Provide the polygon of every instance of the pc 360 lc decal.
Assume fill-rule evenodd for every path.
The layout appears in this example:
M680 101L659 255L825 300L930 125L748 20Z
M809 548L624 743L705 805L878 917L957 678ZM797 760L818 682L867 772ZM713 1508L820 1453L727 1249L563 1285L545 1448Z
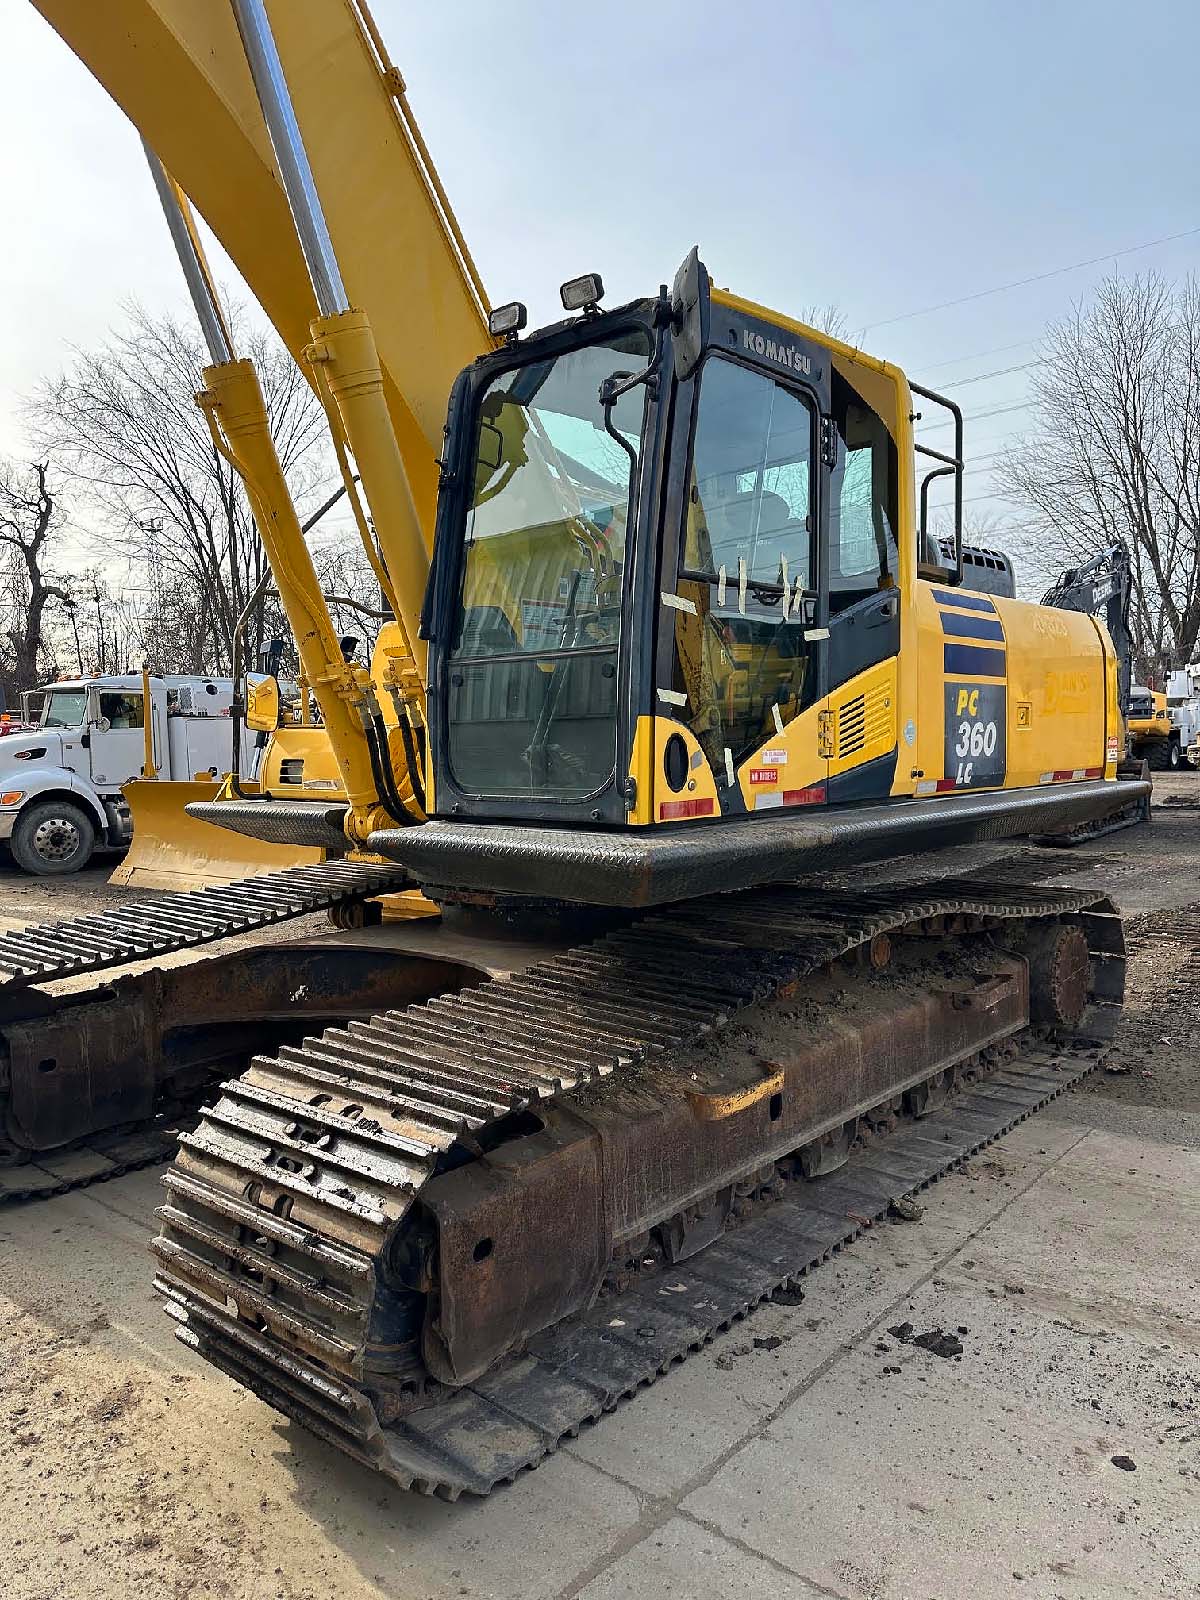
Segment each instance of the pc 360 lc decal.
M945 739L944 772L946 780L952 780L955 788L998 787L1004 784L1006 765L1006 689L1003 685L957 682L945 684Z

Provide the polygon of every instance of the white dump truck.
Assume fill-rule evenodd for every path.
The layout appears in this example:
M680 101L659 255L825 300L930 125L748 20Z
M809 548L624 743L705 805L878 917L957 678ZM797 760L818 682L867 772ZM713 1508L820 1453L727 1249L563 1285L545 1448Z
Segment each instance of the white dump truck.
M7 841L14 862L36 874L63 874L80 870L98 847L122 848L133 834L129 807L122 794L122 785L139 776L172 781L221 776L231 768L233 679L198 676L125 674L57 681L25 694L21 729L0 736L0 841ZM243 772L253 768L255 734L243 733ZM149 690L149 729L146 708L146 685Z

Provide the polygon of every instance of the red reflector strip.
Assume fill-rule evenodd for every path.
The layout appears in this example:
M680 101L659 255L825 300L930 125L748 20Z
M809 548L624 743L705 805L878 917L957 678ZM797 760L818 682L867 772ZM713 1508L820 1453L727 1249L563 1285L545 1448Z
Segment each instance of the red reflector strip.
M824 803L826 798L826 790L824 785L818 785L792 790L785 790L783 794L783 804L788 805L803 805Z
M712 815L714 811L714 800L710 797L661 802L659 808L659 820L674 820L702 816Z
M952 778L943 778L936 781L936 792L940 793L952 790L956 787L956 780Z
M1103 776L1103 767L1090 767L1085 769L1056 769L1050 777L1050 781L1057 782L1076 781L1088 778L1099 778Z

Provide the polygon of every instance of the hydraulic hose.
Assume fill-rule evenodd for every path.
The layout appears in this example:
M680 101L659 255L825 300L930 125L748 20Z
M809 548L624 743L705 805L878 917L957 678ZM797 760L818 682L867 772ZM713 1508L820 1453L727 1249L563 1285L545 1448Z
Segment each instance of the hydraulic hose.
M428 815L426 798L413 728L407 715L402 714L399 719L399 725L415 799L422 813Z
M364 732L372 769L381 803L384 809L399 826L417 826L421 821L409 809L397 790L388 755L387 732L382 716L377 710L364 717Z

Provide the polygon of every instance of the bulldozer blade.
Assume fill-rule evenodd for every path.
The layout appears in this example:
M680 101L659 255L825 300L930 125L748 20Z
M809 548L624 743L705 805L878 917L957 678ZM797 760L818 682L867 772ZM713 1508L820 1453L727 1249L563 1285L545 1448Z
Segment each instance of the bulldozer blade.
M246 877L325 860L325 852L318 847L268 843L220 827L190 815L185 808L192 802L213 801L219 786L216 781L154 781L133 781L122 789L133 818L133 838L129 851L109 879L111 884L166 891L188 890L223 884Z

